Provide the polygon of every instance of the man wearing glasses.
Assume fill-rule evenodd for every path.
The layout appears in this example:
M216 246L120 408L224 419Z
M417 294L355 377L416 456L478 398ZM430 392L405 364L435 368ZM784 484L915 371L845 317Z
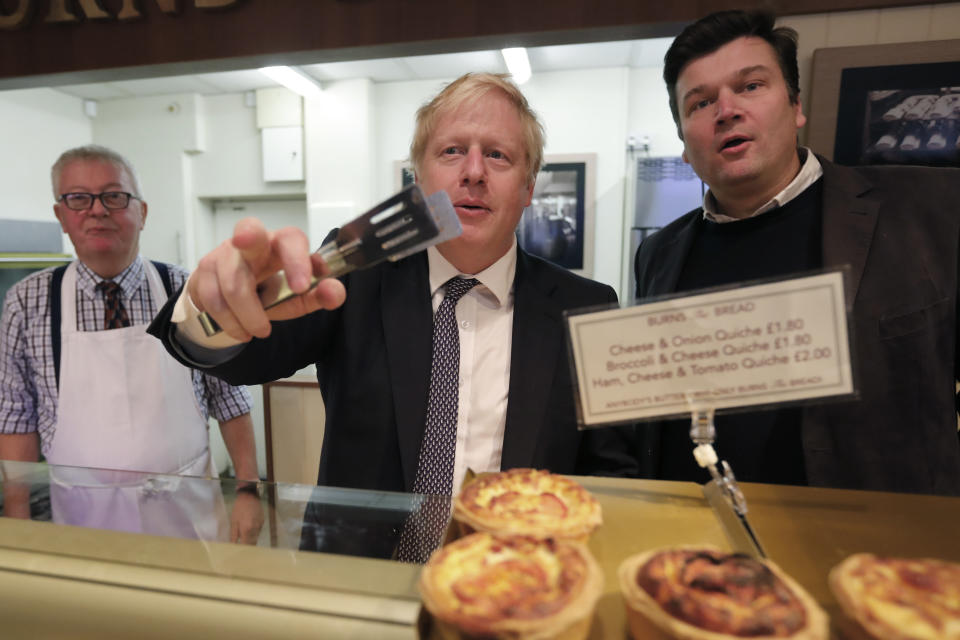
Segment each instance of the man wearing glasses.
M54 211L79 258L64 268L43 270L20 281L7 294L0 323L0 459L36 461L41 453L56 468L51 474L51 498L54 518L65 523L221 539L226 538L225 523L208 513L159 513L148 509L141 488L119 485L137 485L132 474L107 477L86 471L88 483L56 475L61 466L205 476L216 476L209 451L207 417L216 417L239 479L258 480L249 392L179 365L144 329L172 291L180 287L188 275L182 268L146 260L139 256L139 238L148 213L133 167L118 152L91 144L64 152L53 166ZM263 520L257 496L240 494L231 515L230 540L255 543ZM28 493L6 485L4 515L29 517ZM184 530L150 529L146 521L181 522ZM195 502L202 510L217 511L219 497Z

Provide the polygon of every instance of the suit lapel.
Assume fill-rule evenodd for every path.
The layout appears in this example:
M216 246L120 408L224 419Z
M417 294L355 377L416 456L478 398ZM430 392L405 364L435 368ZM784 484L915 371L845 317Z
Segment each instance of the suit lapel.
M702 210L697 210L684 227L670 240L659 247L654 257L649 263L649 268L654 270L649 279L648 289L644 292L644 297L663 295L675 292L685 263L696 235L696 230L702 215Z
M851 269L849 303L855 300L864 269L877 220L880 201L871 193L872 185L854 170L833 164L821 157L820 161L824 170L822 219L823 229L823 262L825 267L836 267L849 264Z
M554 283L534 282L529 271L527 255L518 248L517 271L515 281L514 312L508 402L501 465L503 469L531 465L544 421L542 408L547 406L552 379L543 373L554 371L556 366L567 366L567 362L558 362L564 337L560 312L551 299Z
M426 252L384 267L381 293L381 319L387 353L389 383L392 388L393 399L396 410L397 434L406 491L413 486L418 461L420 444L424 432L432 353L432 328L433 322Z

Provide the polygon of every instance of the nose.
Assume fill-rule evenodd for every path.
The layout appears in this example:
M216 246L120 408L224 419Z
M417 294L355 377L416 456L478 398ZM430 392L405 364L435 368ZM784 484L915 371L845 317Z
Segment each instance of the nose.
M481 183L485 181L485 175L486 167L484 161L482 150L477 147L472 147L468 149L462 165L462 183L469 184Z
M718 124L721 124L730 121L738 120L742 115L738 99L735 93L727 89L723 89L718 93L715 105L716 109L715 118Z
M88 215L98 217L105 217L110 215L110 211L103 205L102 199L98 196L93 198L93 201L88 211Z

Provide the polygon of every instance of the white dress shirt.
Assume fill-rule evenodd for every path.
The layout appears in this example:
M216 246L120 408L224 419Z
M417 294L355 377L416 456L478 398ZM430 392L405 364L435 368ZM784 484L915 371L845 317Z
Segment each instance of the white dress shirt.
M458 275L475 278L480 282L457 303L456 312L460 343L458 418L453 483L453 495L458 492L468 467L476 472L499 471L501 463L510 376L514 300L513 287L516 269L517 245L515 240L510 250L494 264L477 274L462 274L433 247L428 248L429 277L434 314L444 297L444 283Z

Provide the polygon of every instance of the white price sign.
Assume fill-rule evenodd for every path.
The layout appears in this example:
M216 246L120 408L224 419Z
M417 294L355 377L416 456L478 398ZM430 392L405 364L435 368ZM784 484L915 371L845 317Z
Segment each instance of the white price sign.
M726 408L781 403L830 396L846 395L854 393L842 272L836 272L672 299L623 309L568 316L568 321L577 383L581 423L586 426L687 413L696 408Z

